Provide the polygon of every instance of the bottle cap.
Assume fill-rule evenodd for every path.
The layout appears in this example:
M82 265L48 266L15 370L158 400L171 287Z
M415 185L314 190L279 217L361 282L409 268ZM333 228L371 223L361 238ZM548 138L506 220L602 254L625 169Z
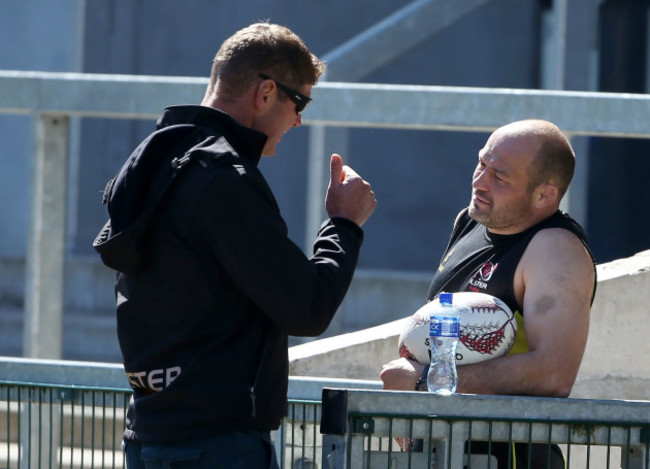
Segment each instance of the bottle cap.
M451 305L452 303L453 293L443 292L439 294L439 301L441 305L446 304Z

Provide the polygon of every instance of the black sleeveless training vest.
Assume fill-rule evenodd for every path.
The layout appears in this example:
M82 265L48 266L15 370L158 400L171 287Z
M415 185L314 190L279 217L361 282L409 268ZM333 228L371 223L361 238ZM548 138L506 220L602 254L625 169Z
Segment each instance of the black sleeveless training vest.
M466 207L459 215L453 229L449 243L431 283L428 294L428 301L432 300L442 291L452 292L471 291L486 293L499 298L506 303L516 316L520 332L524 312L522 306L517 303L514 292L514 275L520 260L529 243L536 233L546 228L564 228L575 234L582 242L592 257L585 232L575 220L559 210L550 217L520 233L509 235L500 235L489 232L485 226L472 219ZM516 345L526 346L518 339L511 353L524 351Z

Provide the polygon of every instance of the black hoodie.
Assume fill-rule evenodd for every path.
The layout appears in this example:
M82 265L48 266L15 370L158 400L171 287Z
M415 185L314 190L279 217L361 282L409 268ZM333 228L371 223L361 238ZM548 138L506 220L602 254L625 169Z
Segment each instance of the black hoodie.
M341 302L351 281L363 236L361 229L349 220L334 218L322 225L309 260L287 236L287 230L272 192L257 167L266 136L238 124L222 111L200 106L176 106L167 108L158 123L158 129L138 147L106 189L104 197L110 219L93 244L106 265L118 271L116 287L118 335L126 371L135 394L128 414L125 438L149 443L166 443L234 431L267 431L277 428L286 411L286 393L288 380L287 335L315 336L324 332Z

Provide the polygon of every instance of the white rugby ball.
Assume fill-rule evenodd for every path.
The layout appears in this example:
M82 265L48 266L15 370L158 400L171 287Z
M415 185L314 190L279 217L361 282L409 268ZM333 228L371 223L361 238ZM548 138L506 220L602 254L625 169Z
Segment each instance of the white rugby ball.
M509 352L513 345L517 332L517 324L514 315L507 305L498 298L484 293L470 292L453 293L452 307L460 317L460 340L457 348L456 361L457 365L478 363L493 358L502 356ZM429 343L429 325L431 313L438 311L443 308L437 298L423 306L413 314L399 337L398 347L400 356L425 364L430 362Z

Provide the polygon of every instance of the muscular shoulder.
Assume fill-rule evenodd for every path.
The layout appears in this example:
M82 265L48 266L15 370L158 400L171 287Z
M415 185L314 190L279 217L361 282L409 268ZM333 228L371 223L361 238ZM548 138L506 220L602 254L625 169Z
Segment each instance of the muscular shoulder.
M530 242L522 257L516 273L515 282L516 297L523 299L526 290L532 285L541 285L558 287L563 284L565 288L577 288L590 296L593 292L595 269L592 258L587 249L582 242L574 233L562 228L548 228L537 232Z
M567 229L559 228L548 228L538 231L531 240L524 254L524 260L527 256L529 261L539 262L563 263L570 259L572 261L581 260L590 267L593 263L590 255L582 241L573 233Z

